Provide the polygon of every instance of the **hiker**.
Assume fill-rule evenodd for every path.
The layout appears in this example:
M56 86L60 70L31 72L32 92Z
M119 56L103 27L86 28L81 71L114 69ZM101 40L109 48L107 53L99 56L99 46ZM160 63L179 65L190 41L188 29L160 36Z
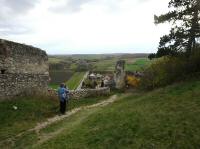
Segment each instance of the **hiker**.
M96 81L94 81L93 84L93 88L96 89L97 85L98 85Z
M65 84L63 83L62 83L59 88L58 91L58 95L60 102L60 110L61 114L65 114L66 108L66 104L68 101L68 97L69 99L68 94L69 92Z
M85 88L86 85L84 81L82 83L82 87L80 88Z
M102 79L101 83L101 87L104 87L104 81Z

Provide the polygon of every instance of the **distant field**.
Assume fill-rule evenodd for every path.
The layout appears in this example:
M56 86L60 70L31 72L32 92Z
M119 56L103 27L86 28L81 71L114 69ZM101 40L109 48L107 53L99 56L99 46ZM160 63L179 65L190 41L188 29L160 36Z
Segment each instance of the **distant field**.
M145 58L140 58L136 59L132 62L126 63L126 69L125 67L126 71L140 71L141 70L150 64L151 62L149 59Z
M73 71L61 70L50 70L50 76L51 80L50 84L53 85L59 85L60 83L68 81L73 75L75 73Z
M79 85L82 79L85 74L85 72L76 72L66 83L68 88L71 90L72 90L76 89Z
M137 59L146 57L148 55L146 54L84 54L79 54L75 55L58 55L50 56L49 59L50 64L57 64L56 66L59 67L59 63L61 67L64 67L68 69L66 70L75 71L79 71L82 69L77 65L81 62L79 61L85 61L86 63L86 64L90 65L89 70L98 71L114 71L117 60L123 59L124 60L129 64ZM63 66L63 64L65 64L67 65ZM79 70L76 69L81 69ZM55 65L53 66L55 67ZM130 67L129 65L128 67Z
M97 55L94 54L90 55L70 55L50 56L49 58L50 66L50 75L51 79L50 86L51 87L56 89L59 85L59 84L66 81L70 89L72 89L76 88L80 81L80 78L82 78L82 73L75 73L78 71L83 71L81 70L88 71L86 70L93 71L114 71L115 69L116 62L119 60L125 60L126 62L126 68L125 66L126 71L139 71L149 64L150 64L150 60L144 57L146 56L144 55L136 55L132 54L118 55L117 54L111 55ZM88 67L79 65L83 63L81 62L84 61L86 65L90 66Z
M62 59L61 58L53 57L49 57L49 62L52 63L58 63L62 61Z
M149 59L145 58L127 58L123 60L127 61L126 62L126 66L125 67L126 71L139 71L143 69L143 68L147 66L152 62ZM110 60L104 60L94 64L94 70L97 71L113 71L115 70L115 66L118 59L112 59Z
M94 71L114 71L117 60L115 59L111 59L109 60L104 60L94 63L93 62L93 67Z

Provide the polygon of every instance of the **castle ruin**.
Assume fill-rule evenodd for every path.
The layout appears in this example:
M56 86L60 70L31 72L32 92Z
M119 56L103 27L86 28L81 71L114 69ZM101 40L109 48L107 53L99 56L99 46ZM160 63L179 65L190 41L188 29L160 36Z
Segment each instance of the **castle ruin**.
M121 60L117 61L115 68L115 73L114 77L115 83L117 89L123 89L125 86L125 79L126 75L125 68L125 61L124 60Z
M45 51L39 49L34 47L9 41L1 39L0 40L0 99L10 98L23 93L30 93L34 90L36 90L40 91L48 88L49 73L48 58L48 57Z

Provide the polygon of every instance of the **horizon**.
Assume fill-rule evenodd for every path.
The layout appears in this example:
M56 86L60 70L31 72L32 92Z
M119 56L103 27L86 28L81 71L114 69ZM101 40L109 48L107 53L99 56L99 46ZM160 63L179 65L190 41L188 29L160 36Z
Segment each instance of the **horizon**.
M144 54L147 55L151 53L93 53L95 54L90 53L82 54L83 53L75 54L71 53L73 54L47 54L50 56L69 56L73 55L71 56L76 55L125 55L129 54L134 55Z
M2 7L0 11L0 38L16 42L28 44L46 51L49 55L64 54L93 54L126 53L156 53L158 45L161 36L169 32L169 24L164 24L157 26L154 23L154 14L158 15L167 12L168 8L167 6L168 0L161 1L155 0L118 0L114 1L102 0L81 0L77 1L69 0L35 0L31 1L25 0L21 0L20 2L0 0Z

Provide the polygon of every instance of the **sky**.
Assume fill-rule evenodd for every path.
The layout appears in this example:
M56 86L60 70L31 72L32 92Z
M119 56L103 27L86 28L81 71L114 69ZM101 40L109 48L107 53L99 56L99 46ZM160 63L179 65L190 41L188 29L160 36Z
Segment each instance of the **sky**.
M49 54L91 54L114 53L149 53L156 52L160 37L169 32L169 24L154 25L154 14L158 15L168 12L168 0L0 0L0 38L30 45L43 49Z

